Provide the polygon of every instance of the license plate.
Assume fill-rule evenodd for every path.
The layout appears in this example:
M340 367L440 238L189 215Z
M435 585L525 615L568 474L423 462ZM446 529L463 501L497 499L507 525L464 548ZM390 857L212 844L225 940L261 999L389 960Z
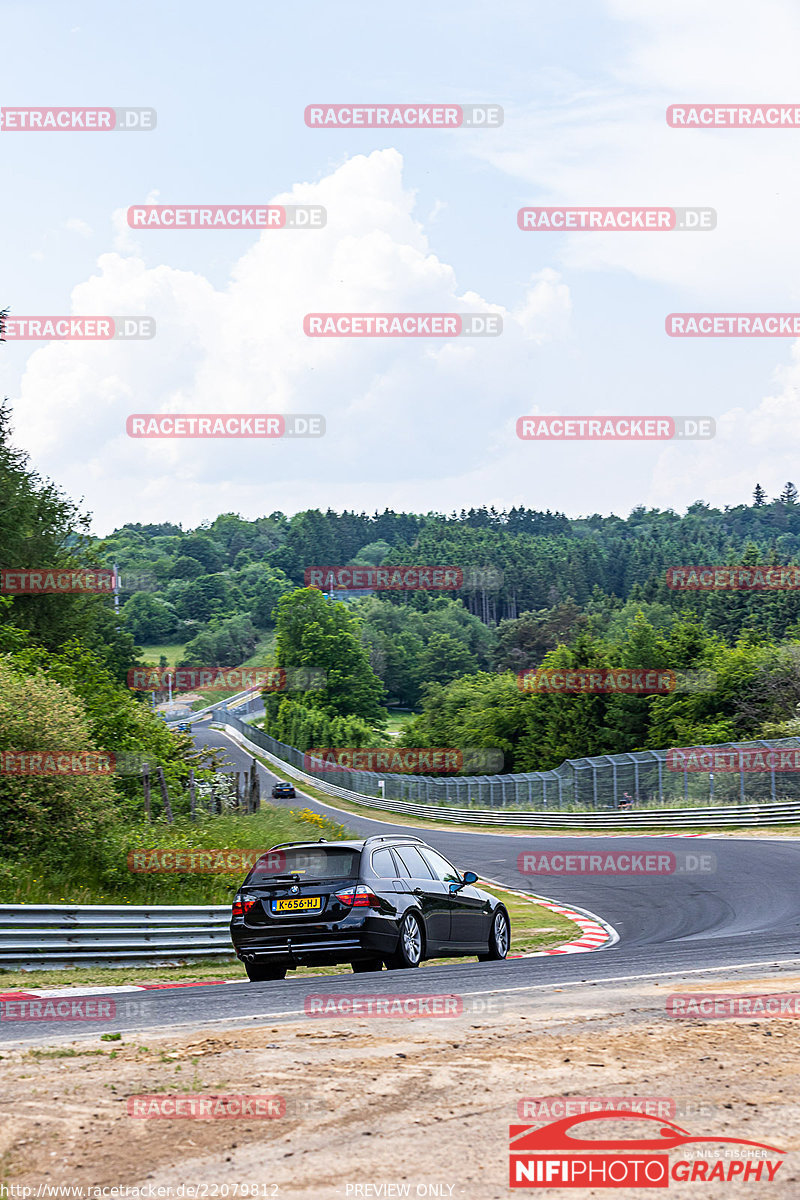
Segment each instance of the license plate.
M301 897L303 898L281 899L271 901L271 906L272 912L319 911L322 907L322 897Z

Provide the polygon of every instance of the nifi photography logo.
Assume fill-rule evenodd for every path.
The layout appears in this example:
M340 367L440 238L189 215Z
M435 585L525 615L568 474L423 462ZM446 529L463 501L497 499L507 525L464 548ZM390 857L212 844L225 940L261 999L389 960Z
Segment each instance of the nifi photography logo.
M715 1135L696 1136L669 1120L624 1110L608 1111L566 1117L541 1126L515 1124L510 1126L510 1188L669 1188L673 1182L709 1183L738 1181L753 1183L773 1182L782 1163L785 1152L771 1145L749 1140ZM608 1138L606 1124L616 1121L624 1122L623 1136ZM671 1151L682 1151L682 1157L670 1162ZM605 1123L597 1138L596 1121Z

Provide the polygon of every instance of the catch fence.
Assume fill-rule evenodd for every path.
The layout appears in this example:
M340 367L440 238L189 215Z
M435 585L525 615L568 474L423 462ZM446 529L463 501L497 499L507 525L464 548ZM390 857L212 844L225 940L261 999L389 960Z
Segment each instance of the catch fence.
M494 808L549 812L588 811L781 803L800 800L800 739L794 738L720 744L702 748L728 763L723 770L680 769L669 750L650 750L566 760L555 770L482 776L421 776L335 768L317 769L303 752L276 740L257 727L242 720L225 706L214 709L213 720L229 725L261 748L322 782L369 797L463 808ZM769 751L797 752L777 757L768 758ZM798 769L788 769L785 764L796 760Z

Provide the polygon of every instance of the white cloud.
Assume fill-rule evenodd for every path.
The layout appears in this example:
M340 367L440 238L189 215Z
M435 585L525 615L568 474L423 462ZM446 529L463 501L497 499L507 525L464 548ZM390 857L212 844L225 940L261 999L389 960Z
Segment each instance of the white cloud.
M744 501L751 496L756 483L761 483L770 498L777 496L787 481L800 482L796 448L800 436L800 342L792 343L792 363L775 371L777 392L765 397L751 410L731 409L718 418L716 438L706 443L697 443L691 456L686 455L686 446L672 445L661 457L653 482L650 502L666 506L676 489L687 495L694 487L694 497L722 507L734 497Z
M508 107L505 125L489 139L472 141L471 152L528 186L525 204L710 206L718 211L718 229L707 233L574 233L565 237L548 232L521 232L520 237L541 239L559 266L568 271L618 271L677 289L703 309L787 309L800 300L800 241L793 234L800 201L800 160L795 152L798 130L674 129L666 125L665 109L671 103L797 102L797 62L800 55L800 10L782 0L766 0L755 22L751 5L710 0L699 6L686 0L643 5L636 0L607 0L608 12L621 26L613 45L624 48L592 80L574 80L569 91L560 80L551 95L526 106Z
M99 529L127 520L172 519L194 522L229 507L250 513L328 504L382 506L391 494L423 508L442 503L455 489L467 498L476 479L502 490L502 474L489 483L510 434L504 427L526 408L531 345L566 335L570 308L568 289L552 269L539 272L513 312L470 290L459 290L453 268L431 252L422 224L414 217L415 194L403 185L401 156L392 149L351 158L319 182L298 184L275 202L324 203L329 213L324 231L265 231L232 266L228 286L217 288L201 275L166 265L147 267L116 213L117 251L100 256L97 273L73 289L72 306L75 314L146 314L156 319L157 337L151 341L51 344L34 351L28 361L16 415L17 433L41 470L53 476L74 495L84 494ZM318 441L133 441L123 431L128 413L157 412L321 412L327 417L328 435ZM443 341L424 339L310 339L301 330L305 313L323 311L495 311L505 318L501 337ZM158 233L137 232L137 246L150 248ZM225 238L224 232L185 232L184 237Z

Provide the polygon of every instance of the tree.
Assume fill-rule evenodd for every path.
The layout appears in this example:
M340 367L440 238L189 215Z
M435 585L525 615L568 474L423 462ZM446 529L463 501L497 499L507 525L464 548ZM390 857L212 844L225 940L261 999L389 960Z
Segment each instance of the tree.
M274 611L281 597L294 590L293 583L280 568L262 567L255 567L256 581L250 597L252 618L256 625L262 628L273 627L275 619Z
M184 655L177 668L196 668L224 666L235 667L253 654L258 638L255 628L249 618L238 615L229 619L212 618L207 628L202 631L185 646Z
M759 483L757 483L754 490L753 495L754 506L759 507L765 506L767 501L766 498L766 492Z
M182 624L172 605L149 593L137 592L121 607L126 628L137 642L147 644L163 642L177 634Z
M463 643L447 633L433 632L420 657L419 672L423 681L447 684L462 675L473 674L477 666L476 660Z
M796 503L798 498L798 490L792 482L787 482L782 492L779 497L779 501L785 505L792 505Z
M61 840L83 837L89 842L98 828L107 823L113 804L112 778L96 773L89 775L0 774L0 842L6 850L28 852L44 843L57 846ZM90 727L80 701L67 689L38 672L29 675L18 669L10 658L0 658L0 749L33 753L63 753L66 749L74 754L97 749L90 736Z
M277 605L276 642L276 665L281 668L310 667L323 672L326 682L322 689L303 693L303 703L308 707L321 709L330 715L357 716L372 724L384 725L387 714L382 705L384 688L370 667L367 654L359 639L358 623L350 617L344 604L326 600L317 588L304 588L283 596Z
M198 578L206 573L203 564L196 558L184 554L176 557L171 567L170 576L175 579L194 579Z
M52 484L30 469L27 456L11 444L10 407L4 402L0 407L0 543L4 568L75 568L102 566L103 556L86 533L89 519ZM4 622L25 633L25 640L55 650L72 638L78 638L101 656L120 682L136 661L133 637L120 629L107 595L77 594L53 595L16 595L3 605ZM4 640L10 645L10 634L6 632Z
M225 566L225 557L216 543L200 532L184 538L181 544L181 550L182 554L199 561L206 572L213 573L219 571Z

